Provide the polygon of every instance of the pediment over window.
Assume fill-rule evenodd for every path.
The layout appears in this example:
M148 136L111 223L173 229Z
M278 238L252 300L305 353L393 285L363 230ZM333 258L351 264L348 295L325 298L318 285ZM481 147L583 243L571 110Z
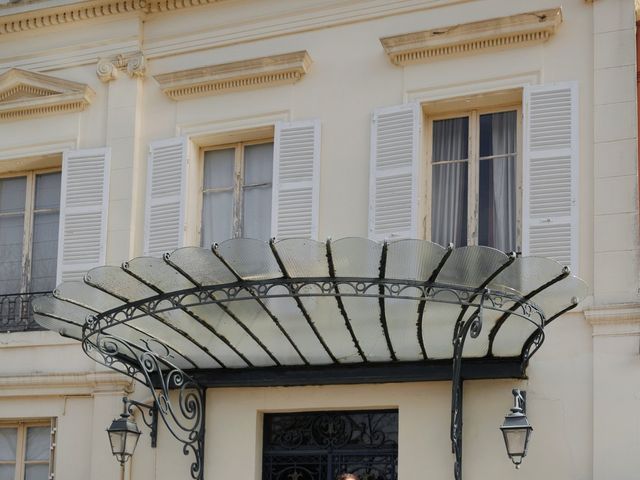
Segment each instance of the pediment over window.
M94 91L86 84L66 80L46 75L18 69L12 69L0 75L0 120L17 120L55 114L82 111L92 100L95 95Z
M392 63L401 66L429 61L436 58L473 53L483 50L506 48L540 43L548 40L562 22L562 8L553 8L474 22L449 26L423 31L382 38L380 40L385 51Z
M311 64L311 59L307 51L295 52L214 65L167 73L154 76L164 94L173 99L178 100L233 91L252 89L297 82L306 74Z

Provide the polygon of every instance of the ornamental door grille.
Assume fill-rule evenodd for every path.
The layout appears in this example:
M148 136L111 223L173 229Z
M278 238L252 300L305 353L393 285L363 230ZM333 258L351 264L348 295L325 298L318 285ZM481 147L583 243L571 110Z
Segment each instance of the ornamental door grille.
M264 414L263 480L335 480L339 474L347 472L356 474L362 480L397 480L398 434L398 410L379 410L377 411L342 411Z

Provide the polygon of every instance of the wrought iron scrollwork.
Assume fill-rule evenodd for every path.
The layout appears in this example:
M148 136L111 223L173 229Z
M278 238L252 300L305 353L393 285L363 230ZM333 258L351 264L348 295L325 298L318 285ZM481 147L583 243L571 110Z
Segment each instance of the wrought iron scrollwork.
M93 329L102 331L135 319L179 309L212 304L223 305L248 299L260 299L320 297L347 297L409 300L460 305L461 307L476 308L480 305L477 289L435 282L424 282L409 280L394 280L375 278L349 278L343 277L323 278L284 278L235 282L231 284L199 286L183 290L156 295L152 297L130 302L123 306L101 313L98 323ZM527 319L532 315L542 315L538 308L519 295L504 291L491 290L486 292L483 308L492 310Z
M397 411L351 411L347 412L332 411L328 412L282 413L265 415L263 451L263 480L334 480L340 473L349 472L357 474L362 480L397 480L398 420Z
M454 480L462 480L462 452L463 398L462 357L465 344L468 337L477 338L481 333L483 326L483 311L486 305L493 305L494 300L491 290L484 288L478 295L480 300L474 312L467 319L459 318L455 325L452 343L454 348L453 355L451 423L450 435L452 443L452 452L454 456ZM544 338L545 317L533 303L522 303L519 307L522 313L520 316L536 328L531 335L524 348L523 357L525 364L533 353L542 345Z
M134 410L138 410L144 423L150 429L151 447L156 449L157 443L157 429L158 409L156 403L147 404L124 397L123 400L126 410L130 415L134 415Z
M149 388L154 398L153 405L145 417L142 407L149 407L133 401L128 407L129 411L137 406L143 413L143 421L153 430L153 422L157 422L157 416L161 417L168 430L183 446L182 450L185 455L193 455L194 459L190 467L191 477L196 480L203 480L204 447L205 391L193 378L171 363L170 350L159 342L142 342L146 349L117 336L96 331L87 334L88 329L95 328L95 319L87 321L83 343L84 352L96 361L133 378ZM171 390L175 391L175 395L170 395Z
M41 330L44 328L36 322L33 317L32 304L33 300L42 297L52 296L52 292L30 292L28 293L22 293L4 294L0 295L0 332L4 333L7 332L28 331Z

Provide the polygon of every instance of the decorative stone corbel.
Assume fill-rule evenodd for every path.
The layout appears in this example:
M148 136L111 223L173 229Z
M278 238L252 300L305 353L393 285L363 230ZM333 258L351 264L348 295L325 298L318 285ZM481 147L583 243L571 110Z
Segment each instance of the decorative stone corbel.
M102 82L107 83L117 78L118 69L111 60L104 58L100 58L97 64L96 72L98 77Z
M140 78L144 77L146 70L146 61L142 52L125 55L120 54L112 58L102 58L98 60L96 71L98 77L101 81L106 83L116 79L119 71L126 71L131 78Z
M141 78L145 76L146 70L146 60L142 52L138 52L132 56L128 58L127 63L126 69L128 74L131 78Z

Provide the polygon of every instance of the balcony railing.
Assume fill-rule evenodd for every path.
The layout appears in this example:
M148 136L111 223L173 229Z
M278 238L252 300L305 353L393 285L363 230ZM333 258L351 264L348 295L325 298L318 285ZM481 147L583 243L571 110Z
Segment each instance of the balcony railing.
M33 292L29 293L21 293L0 295L0 333L4 333L22 331L27 331L44 330L41 326L34 321L31 307L31 303L33 299L44 296L51 296L53 292Z

